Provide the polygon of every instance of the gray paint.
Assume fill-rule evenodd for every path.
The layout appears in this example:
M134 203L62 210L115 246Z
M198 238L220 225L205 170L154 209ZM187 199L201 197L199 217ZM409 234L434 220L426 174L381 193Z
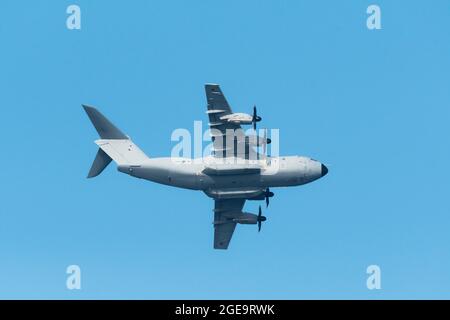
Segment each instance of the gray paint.
M101 148L99 148L93 163L89 172L87 178L91 178L99 175L109 164L112 160Z
M89 173L88 177L97 176L113 160L117 163L119 171L133 177L180 188L202 191L215 201L214 212L214 249L227 249L237 224L257 224L257 218L255 214L242 212L246 200L265 200L265 188L299 186L316 180L327 174L328 170L323 164L310 158L302 156L268 157L261 155L257 161L242 161L248 154L235 154L233 158L227 158L225 164L222 152L200 159L176 158L149 158L135 144L96 109L92 107L83 106L89 117L102 139L96 140L99 150ZM241 129L240 124L235 119L249 120L245 115L240 113L235 117L219 86L208 83L205 87L208 105L208 114L210 122L214 128L225 135L227 129ZM256 152L252 148L248 148L249 153ZM230 123L227 119L233 119Z

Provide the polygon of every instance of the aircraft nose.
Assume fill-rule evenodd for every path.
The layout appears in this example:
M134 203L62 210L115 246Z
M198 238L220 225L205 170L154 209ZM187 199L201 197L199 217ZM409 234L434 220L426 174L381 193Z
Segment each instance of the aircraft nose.
M322 177L326 175L328 172L328 168L323 164L321 164L321 175Z

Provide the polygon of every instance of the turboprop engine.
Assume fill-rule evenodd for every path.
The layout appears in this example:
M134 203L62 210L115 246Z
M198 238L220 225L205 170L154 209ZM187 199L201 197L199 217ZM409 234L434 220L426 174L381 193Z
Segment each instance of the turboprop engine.
M265 216L262 216L261 206L259 206L259 211L258 215L250 213L244 212L242 214L232 220L235 222L241 224L258 224L258 231L262 230L261 229L261 223L267 219Z
M257 115L257 111L256 106L254 106L253 111L253 115L248 114L244 113L234 113L230 114L220 117L220 120L230 122L236 124L245 124L243 125L249 124L253 124L253 127L256 131L256 122L258 122L262 120L262 118L261 117Z
M251 115L244 113L233 113L231 114L230 114L220 117L220 120L225 120L225 121L237 124L252 124L253 117Z
M244 212L238 217L233 219L234 222L241 224L256 224L258 221L258 216L255 214Z
M271 139L266 137L266 136L251 135L247 135L245 138L245 141L248 145L256 147L263 146L265 143L266 145L271 143Z

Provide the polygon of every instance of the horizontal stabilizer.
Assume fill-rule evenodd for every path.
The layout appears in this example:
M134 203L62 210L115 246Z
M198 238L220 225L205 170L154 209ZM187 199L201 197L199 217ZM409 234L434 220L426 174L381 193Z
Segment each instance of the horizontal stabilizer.
M101 148L99 148L95 158L88 175L87 178L91 178L99 175L108 165L112 160Z
M111 158L119 165L139 165L146 161L148 158L144 152L136 145L129 139L125 140L121 139L101 139L94 142Z

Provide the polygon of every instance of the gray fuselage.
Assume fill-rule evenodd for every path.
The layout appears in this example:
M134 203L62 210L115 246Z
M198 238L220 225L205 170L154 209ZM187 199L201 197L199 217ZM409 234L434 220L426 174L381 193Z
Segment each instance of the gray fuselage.
M221 170L219 165L219 169L213 171L209 170L216 161L224 161L210 157L200 159L178 158L150 158L139 165L121 165L117 167L119 171L135 177L163 184L181 188L204 191L207 195L213 198L221 198L220 192L228 192L231 198L233 189L240 190L239 194L242 198L242 190L249 190L249 195L244 197L251 199L259 195L255 191L271 187L283 187L301 185L311 182L320 178L328 172L327 168L319 162L310 158L299 156L286 156L284 157L275 157L257 161L258 169L253 172L242 173L249 166L228 166L229 170Z

